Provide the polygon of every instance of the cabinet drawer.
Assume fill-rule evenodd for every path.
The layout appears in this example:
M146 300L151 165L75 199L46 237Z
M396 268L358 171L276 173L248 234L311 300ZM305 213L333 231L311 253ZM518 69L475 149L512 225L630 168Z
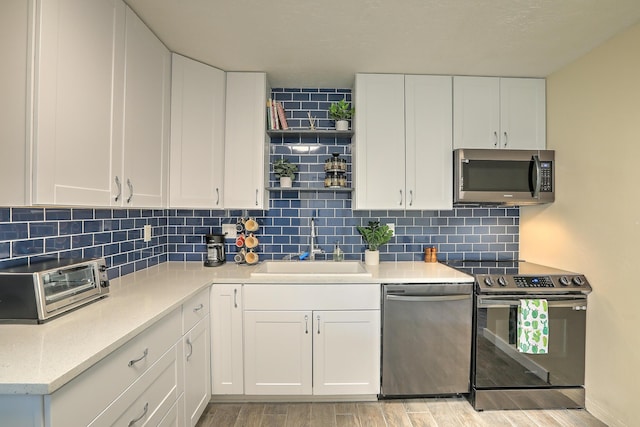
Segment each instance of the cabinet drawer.
M380 309L380 285L376 284L351 285L339 284L306 284L268 285L263 284L259 285L244 285L244 310L343 310Z
M183 321L182 332L183 334L187 332L201 320L205 318L209 314L210 308L210 304L209 295L210 287L208 287L187 301L182 305Z
M177 343L167 352L146 372L88 426L93 427L99 427L116 425L131 426L157 426L174 405L182 391L181 348Z
M58 427L85 426L99 414L163 355L173 345L181 338L181 309L177 309L129 341L76 378L51 395L45 397L45 411L50 412L51 427Z

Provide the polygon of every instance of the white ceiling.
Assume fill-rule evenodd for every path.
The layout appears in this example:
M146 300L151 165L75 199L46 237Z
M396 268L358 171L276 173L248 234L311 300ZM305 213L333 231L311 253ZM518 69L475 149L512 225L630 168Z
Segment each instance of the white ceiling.
M125 0L171 50L227 71L266 71L272 87L304 87L351 88L355 72L407 73L545 77L640 20L640 0L305 0Z

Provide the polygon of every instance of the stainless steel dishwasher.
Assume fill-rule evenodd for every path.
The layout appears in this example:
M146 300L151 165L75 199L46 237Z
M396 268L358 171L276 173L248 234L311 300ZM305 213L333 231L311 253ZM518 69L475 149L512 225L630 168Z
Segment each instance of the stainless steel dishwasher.
M424 396L461 394L470 392L471 347L472 339L472 299L473 283L434 284L383 284L382 373L381 395L386 397L397 396Z

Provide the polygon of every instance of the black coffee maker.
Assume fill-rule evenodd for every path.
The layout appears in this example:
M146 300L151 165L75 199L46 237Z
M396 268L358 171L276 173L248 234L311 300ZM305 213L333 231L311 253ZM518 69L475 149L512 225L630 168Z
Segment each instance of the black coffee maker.
M219 266L225 263L226 259L225 248L224 244L225 240L225 235L211 234L206 234L207 256L204 265L210 267Z

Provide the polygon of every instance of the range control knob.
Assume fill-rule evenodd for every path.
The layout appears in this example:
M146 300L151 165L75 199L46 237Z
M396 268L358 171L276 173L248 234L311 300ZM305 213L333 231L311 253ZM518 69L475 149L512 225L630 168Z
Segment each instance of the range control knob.
M584 280L579 276L575 276L572 281L576 286L580 286L584 285Z
M568 286L570 283L569 278L568 280L567 276L561 276L559 279L560 284L564 286Z
M490 276L486 276L488 277L485 277L484 282L486 285L492 287L494 283L491 277Z
M503 287L505 287L507 284L507 282L504 276L500 276L498 280L499 285Z

